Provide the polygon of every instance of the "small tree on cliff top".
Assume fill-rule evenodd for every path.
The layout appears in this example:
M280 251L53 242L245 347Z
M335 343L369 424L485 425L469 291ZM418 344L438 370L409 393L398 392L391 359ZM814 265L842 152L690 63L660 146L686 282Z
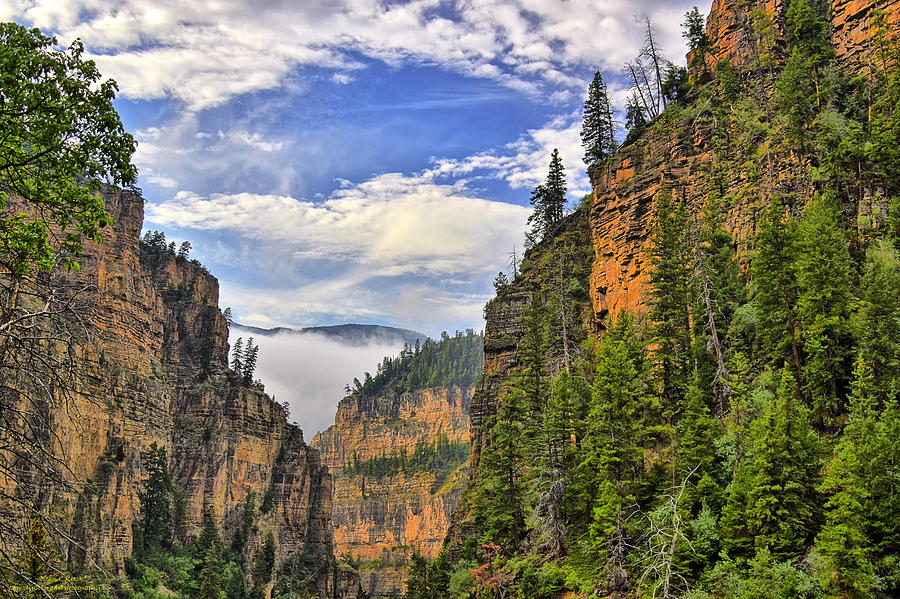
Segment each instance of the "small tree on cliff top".
M534 189L530 200L535 212L529 218L527 222L533 226L528 238L533 242L543 239L563 217L566 201L566 188L565 173L558 149L553 149L547 177L544 184L539 185Z

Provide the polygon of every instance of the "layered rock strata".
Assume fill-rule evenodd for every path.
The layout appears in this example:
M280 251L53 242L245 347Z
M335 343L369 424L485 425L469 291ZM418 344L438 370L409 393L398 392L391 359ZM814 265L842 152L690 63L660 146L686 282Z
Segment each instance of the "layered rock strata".
M143 199L127 190L103 189L106 207L115 224L105 230L103 244L88 244L79 271L64 275L67 283L82 288L80 315L90 339L72 349L80 371L75 391L50 414L54 453L70 470L58 473L71 483L70 489L28 474L2 483L10 494L38 496L69 524L73 542L66 548L68 562L98 565L113 573L121 573L124 558L132 554L132 527L141 515L138 495L144 488L141 455L153 442L166 449L175 488L186 494L188 535L198 530L205 516L213 517L227 540L235 533L247 496L267 497L270 507L265 514L257 510L255 531L244 546L250 560L269 530L276 536L278 565L300 554L310 555L318 567L311 586L321 598L334 598L355 591L355 584L334 567L331 521L332 481L318 454L303 441L302 431L286 422L284 409L259 389L245 385L227 368L227 324L218 306L218 281L200 265L168 254L141 253L139 236L143 221ZM3 506L7 519L20 516L13 506Z
M387 393L373 397L352 395L343 399L338 407L334 425L314 438L311 444L321 452L323 462L334 474L334 538L336 555L355 563L363 586L374 598L404 593L405 566L413 549L418 549L425 557L434 558L440 550L464 485L466 469L465 463L455 464L442 471L423 469L412 461L418 447L435 444L442 439L445 444L466 446L469 442L469 410L473 388L455 386L428 388L399 393ZM391 468L381 473L363 473L359 465L398 456L402 453L410 460L405 468Z

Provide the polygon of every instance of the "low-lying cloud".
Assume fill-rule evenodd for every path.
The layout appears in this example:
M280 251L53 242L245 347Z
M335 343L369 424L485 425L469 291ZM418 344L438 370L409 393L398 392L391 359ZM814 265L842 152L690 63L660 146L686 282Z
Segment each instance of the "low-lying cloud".
M361 346L351 346L318 333L300 334L285 332L270 336L260 335L254 337L254 344L259 346L258 364L255 377L264 383L267 393L280 402L288 402L290 409L290 420L297 422L304 432L304 438L309 442L316 433L333 424L337 404L344 395L343 388L357 376L361 379L365 371L374 372L384 356L398 354L401 348L399 342L383 341ZM238 337L243 337L246 344L248 335L246 331L232 329L229 341L233 345Z

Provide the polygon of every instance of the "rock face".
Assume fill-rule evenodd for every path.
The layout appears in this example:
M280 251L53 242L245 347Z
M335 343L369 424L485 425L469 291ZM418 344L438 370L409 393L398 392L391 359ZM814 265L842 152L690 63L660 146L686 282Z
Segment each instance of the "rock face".
M419 389L398 394L387 393L373 397L350 395L339 402L334 425L314 438L311 444L321 452L323 462L334 474L334 530L335 554L356 563L363 587L375 597L404 593L405 566L414 547L427 557L435 558L442 545L464 484L466 468L464 456L445 469L426 469L414 462L417 449L440 442L465 450L469 442L469 410L473 387L452 386ZM374 467L367 473L362 465L374 465L403 452L410 463L403 469L387 467L380 472Z
M768 51L774 51L773 59L786 49L786 34L784 26L784 15L788 3L783 0L757 0L750 2L737 2L733 0L713 0L707 24L707 35L713 46L711 63L721 59L728 59L737 67L749 66L761 54L754 49L761 36L768 36L774 44ZM875 9L884 11L888 24L896 26L900 21L900 0L885 0L878 2L863 0L830 0L831 35L837 58L847 68L855 70L867 70L873 66L875 48L872 43L872 16Z
M591 224L595 256L591 277L591 294L596 314L601 320L622 310L641 312L645 309L649 267L647 252L654 223L655 200L663 187L671 191L676 201L683 200L693 214L697 214L708 197L730 198L725 225L741 247L754 232L760 206L766 206L773 195L790 193L800 207L814 190L805 156L760 145L752 156L741 156L742 149L722 147L709 123L699 118L674 123L671 117L646 131L639 141L623 148L605 167L591 173L594 190ZM754 25L767 18L771 21L771 60L779 60L785 49L784 18L785 3L781 0L753 2L714 0L707 24L707 34L713 45L709 66L719 59L727 59L740 68L751 69L758 54ZM880 3L840 0L832 2L831 21L835 51L847 70L866 70L872 55L870 21L875 4L885 11L889 22L900 23L900 0ZM886 206L862 180L847 195L857 200L844 208L848 213L871 214L885 213ZM749 146L756 142L746 131L728 131L725 136L733 140L743 135ZM768 127L763 119L759 126Z
M331 478L315 450L304 443L301 430L287 423L283 408L258 389L243 385L227 367L227 324L218 307L218 281L198 264L166 254L141 253L139 235L143 220L143 199L133 193L105 188L103 198L115 224L104 231L105 243L89 245L81 262L81 271L66 275L70 282L90 289L83 297L83 315L93 336L79 349L85 366L78 390L67 405L51 413L53 431L59 440L53 450L71 469L68 478L84 491L80 496L25 476L17 481L3 481L13 493L40 493L48 504L64 510L76 542L68 546L68 561L95 563L115 573L132 550L132 526L140 515L139 495L145 478L139 455L154 442L167 449L174 486L186 494L188 533L197 532L205 516L214 517L227 541L234 533L247 495L270 498L271 509L257 517L257 531L244 546L250 558L268 531L275 533L278 565L298 554L310 554L320 570L312 585L321 598L333 598L356 587L334 568L331 522ZM15 511L5 505L4 515L15 518Z
M669 111L646 130L636 142L622 148L607 164L591 173L594 194L588 210L570 215L552 238L530 250L525 259L536 266L523 272L489 304L486 313L484 373L476 388L471 413L473 442L471 472L477 473L481 449L485 446L486 424L496 411L511 376L520 365L517 345L523 334L526 311L533 294L553 292L540 267L560 252L561 239L568 235L587 236L581 243L593 253L587 260L590 311L581 318L586 331L602 329L606 320L624 310L639 314L647 311L650 262L648 251L655 222L655 204L661 189L670 191L675 201L683 200L692 214L698 214L708 198L727 199L724 225L731 232L740 256L757 229L756 223L764 206L777 194L789 194L797 212L814 193L808 159L790 150L767 148L758 132L770 127L762 113L758 122L739 123L734 130L718 131L699 113ZM714 0L707 22L707 34L713 46L706 67L712 69L718 60L727 59L742 72L755 68L761 34L768 36L768 60L781 61L786 47L784 24L785 0ZM870 22L874 8L884 9L889 23L900 23L900 2L894 0L878 3L849 0L834 0L831 9L831 29L837 57L849 71L866 70L872 51ZM842 206L848 215L865 216L874 224L887 213L886 198L866 180L846 182L847 205ZM451 552L465 539L477 536L469 506L465 502L454 516L450 536ZM695 77L703 64L693 64Z

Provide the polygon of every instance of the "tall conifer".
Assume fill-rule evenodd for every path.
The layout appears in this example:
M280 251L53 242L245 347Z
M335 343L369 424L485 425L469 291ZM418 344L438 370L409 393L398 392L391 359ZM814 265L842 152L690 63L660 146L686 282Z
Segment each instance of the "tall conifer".
M612 115L607 89L601 73L597 71L588 87L588 91L583 110L583 122L581 134L582 145L585 149L584 161L589 170L593 167L609 158L616 148Z

